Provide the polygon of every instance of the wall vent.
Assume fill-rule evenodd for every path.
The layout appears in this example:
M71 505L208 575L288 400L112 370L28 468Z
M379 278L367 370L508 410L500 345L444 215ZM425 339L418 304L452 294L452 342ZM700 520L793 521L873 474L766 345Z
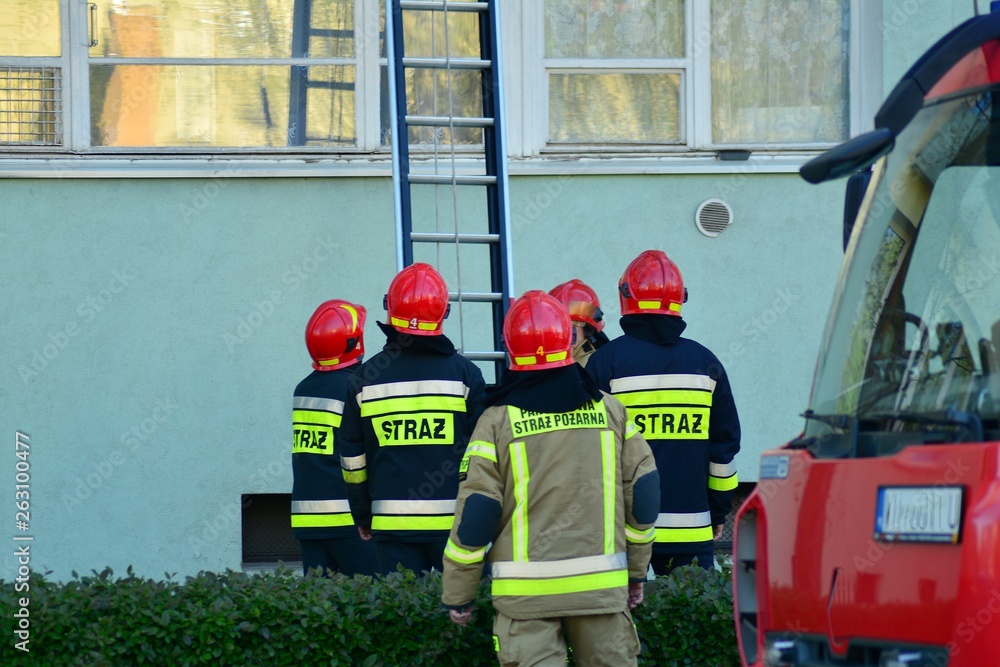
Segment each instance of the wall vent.
M719 199L708 199L698 207L695 220L698 230L703 234L709 237L716 237L733 222L732 210L727 203Z

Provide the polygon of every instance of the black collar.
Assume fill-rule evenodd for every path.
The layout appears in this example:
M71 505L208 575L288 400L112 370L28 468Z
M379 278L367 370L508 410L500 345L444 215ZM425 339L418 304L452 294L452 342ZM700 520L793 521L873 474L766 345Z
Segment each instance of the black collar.
M386 336L386 343L382 349L387 352L398 351L428 354L450 355L455 353L456 349L451 341L445 335L425 336L418 336L402 333L391 326L380 322L375 322Z
M626 335L648 342L661 345L671 345L675 344L686 327L686 323L678 316L659 314L650 314L648 315L625 315L620 320L620 325Z
M578 362L567 366L552 369L532 371L506 371L501 380L499 388L489 394L486 400L486 406L501 405L511 405L526 410L547 413L561 413L577 409L592 400L601 401L602 395L595 382Z

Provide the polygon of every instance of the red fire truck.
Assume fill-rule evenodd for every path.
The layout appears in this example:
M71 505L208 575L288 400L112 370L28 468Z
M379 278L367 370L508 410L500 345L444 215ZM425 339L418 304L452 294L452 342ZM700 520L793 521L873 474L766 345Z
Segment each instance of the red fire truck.
M744 666L986 667L1000 665L1000 70L1000 10L964 22L926 52L895 87L875 117L875 129L826 152L801 168L802 176L812 183L849 175L844 224L852 227L818 362L802 435L761 457L759 485L737 512L734 552L734 607Z

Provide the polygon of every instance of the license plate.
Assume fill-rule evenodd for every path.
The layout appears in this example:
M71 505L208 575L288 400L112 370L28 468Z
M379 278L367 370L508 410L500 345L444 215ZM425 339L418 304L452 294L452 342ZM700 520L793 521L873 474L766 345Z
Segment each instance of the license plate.
M910 486L906 487L879 487L878 492L874 539L884 541L925 542L957 544L959 540L963 501L963 487L926 487Z

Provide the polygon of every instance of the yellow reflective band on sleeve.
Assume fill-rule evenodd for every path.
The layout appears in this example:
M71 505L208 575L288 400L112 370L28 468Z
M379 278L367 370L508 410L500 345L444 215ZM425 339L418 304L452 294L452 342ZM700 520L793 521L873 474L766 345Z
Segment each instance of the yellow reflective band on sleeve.
M334 430L341 425L341 415L323 411L296 409L293 412L293 454L304 453L330 455L334 453Z
M528 561L528 495L529 474L525 442L514 442L509 445L514 486L515 507L512 516L513 561Z
M631 419L629 419L626 424L625 441L631 438L637 434L641 434L641 431Z
M734 473L732 476L723 478L712 476L708 477L708 488L717 491L731 491L738 487L738 475Z
M419 445L454 445L454 412L422 412L373 417L371 423L380 446Z
M591 401L577 410L561 413L540 413L521 409L514 406L508 406L508 414L513 435L518 438L547 432L580 428L607 428L607 419L606 410L603 402Z
M354 525L351 513L337 513L335 514L293 514L291 517L291 528L318 528L348 526Z
M613 395L626 407L639 406L652 406L657 407L687 405L711 407L713 395L712 391L707 391L672 389L663 389L652 391L638 391Z
M486 554L486 547L470 550L457 546L449 537L444 550L444 555L454 562L461 564L472 564L482 562Z
M631 543L645 544L653 541L655 537L655 530L652 526L647 530L643 531L637 530L626 524L625 531L627 541Z
M473 441L468 444L466 451L466 456L479 456L487 459L493 462L497 462L496 446L492 443L484 441Z
M709 436L708 430L710 414L710 407L628 407L626 412L640 430L647 441L658 440L707 440Z
M616 502L616 474L615 439L612 431L601 431L602 470L604 523L604 554L609 555L615 553Z
M660 309L661 305L661 301L647 300L640 300L637 304L638 308L642 310Z
M655 528L655 542L660 543L682 543L705 542L713 540L714 535L711 525L697 528Z
M443 395L425 395L421 396L397 397L361 402L361 417L371 417L406 412L437 411L466 412L466 402L464 397Z
M576 593L628 586L628 573L626 569L617 571L605 572L553 579L494 579L492 583L492 595L497 596L539 596Z
M360 470L342 470L342 475L345 482L351 484L359 484L367 481L367 472L364 468Z
M450 530L454 522L454 515L440 516L412 515L375 515L372 520L372 530L394 531L421 530L434 531L441 530Z

